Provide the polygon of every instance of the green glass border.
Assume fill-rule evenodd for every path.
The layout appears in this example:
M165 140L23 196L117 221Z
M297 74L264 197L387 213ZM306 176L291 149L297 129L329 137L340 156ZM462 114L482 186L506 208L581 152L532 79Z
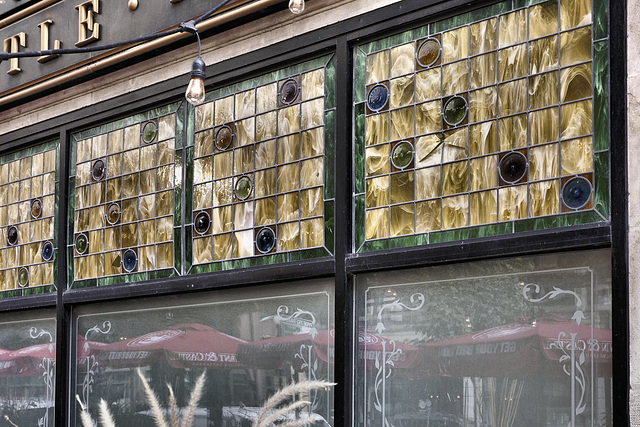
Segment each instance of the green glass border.
M609 2L606 0L593 0L593 34L594 40L602 39L608 37L609 25L608 19L609 11Z
M55 149L55 176L54 199L54 235L53 239L54 249L54 255L52 261L54 267L53 276L53 284L7 290L0 290L0 299L3 299L35 295L53 293L57 291L58 279L57 271L59 251L58 244L59 211L60 165L60 144L59 139L54 139L37 145L5 154L0 157L0 164L8 163L12 161L17 160Z
M334 198L335 186L335 156L336 152L335 147L336 134L335 121L335 110L331 110L325 112L325 141L324 154L325 152L324 160L325 164L324 189L324 196L325 200L332 199Z
M354 128L353 145L354 181L353 185L354 215L354 251L363 252L428 244L458 241L473 238L488 237L513 233L585 224L609 220L610 211L609 204L610 191L609 140L609 49L608 40L597 41L607 37L608 25L608 2L604 0L594 0L593 44L594 120L594 204L593 209L543 217L448 230L440 230L430 233L367 241L365 239L365 225L366 221L364 193L365 107L366 55L419 39L428 34L435 34L540 3L548 0L515 0L501 2L447 18L430 24L354 47L353 100L354 104L353 117Z
M152 119L161 116L177 112L180 107L183 103L180 101L143 112L132 115L125 118L98 126L72 134L73 142L76 142L100 134L108 132L134 124ZM73 164L75 167L75 162Z
M77 289L146 281L161 278L175 277L181 275L182 267L182 194L183 178L182 174L183 166L184 127L185 103L180 101L132 115L125 118L88 129L71 135L69 175L69 201L67 236L67 289ZM81 280L75 280L74 249L73 242L74 238L75 184L77 145L78 141L125 127L169 114L175 114L175 128L174 137L175 141L174 158L174 232L173 240L174 248L174 267L164 269Z
M328 110L334 109L336 100L335 98L336 84L336 61L335 56L332 56L325 67L325 79L324 77L325 84L324 88L325 98L325 109Z
M292 65L281 69L246 80L220 88L218 88L208 93L204 102L208 102L254 88L277 81L289 76L303 73L312 70L326 67L332 55L326 55L321 57L297 64ZM190 110L189 122L192 116Z
M594 150L597 151L609 149L609 131L610 127L609 118L609 53L608 42L604 41L594 43L593 76L594 106L593 110L594 120Z

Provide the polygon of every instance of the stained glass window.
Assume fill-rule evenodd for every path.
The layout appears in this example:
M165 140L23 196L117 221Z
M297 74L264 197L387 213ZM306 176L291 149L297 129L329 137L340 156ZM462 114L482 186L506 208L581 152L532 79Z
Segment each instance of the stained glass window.
M180 189L182 178L182 164L180 148L182 144L182 109L179 104L173 104L73 135L70 187L70 223L68 241L69 281L76 287L98 285L171 276L180 273Z
M55 216L57 208L56 193L59 178L57 174L58 150L58 142L53 142L2 156L0 162L0 298L55 291L54 281L55 261L57 256L56 221Z
M354 118L355 122L355 167L354 192L356 211L355 250L369 250L389 247L390 237L398 247L609 220L608 143L608 96L607 41L600 25L606 18L598 1L594 20L589 0L557 0L513 8L511 2L500 3L355 48Z
M188 200L192 225L187 228L187 237L191 243L193 273L328 255L333 252L333 166L332 151L334 135L334 60L330 57L323 57L214 91L205 102L195 108L195 130L193 151L189 148L189 157L193 156L193 173L188 176L192 183L192 200Z

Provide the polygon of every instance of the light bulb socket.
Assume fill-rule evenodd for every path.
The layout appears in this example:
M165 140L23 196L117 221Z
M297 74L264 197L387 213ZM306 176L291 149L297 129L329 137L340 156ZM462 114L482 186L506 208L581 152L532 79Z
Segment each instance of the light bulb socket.
M203 80L206 78L205 69L206 65L200 56L199 56L193 61L190 76L193 80L193 78L197 78Z

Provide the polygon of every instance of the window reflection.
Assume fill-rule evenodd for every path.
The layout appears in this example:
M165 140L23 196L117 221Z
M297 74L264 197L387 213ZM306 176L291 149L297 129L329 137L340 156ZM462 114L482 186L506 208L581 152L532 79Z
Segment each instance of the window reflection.
M77 334L76 392L78 401L87 406L92 416L97 419L99 400L105 400L118 426L154 425L153 414L145 396L144 385L138 371L158 397L168 420L170 413L170 385L180 413L187 413L192 391L199 376L206 370L205 383L195 411L195 426L249 426L256 418L265 400L288 384L316 380L333 380L333 298L326 282L315 282L310 286L282 287L276 291L252 290L251 295L219 292L178 306L169 302L129 302L124 311L81 314L77 321ZM332 425L332 399L330 390L314 389L300 394L299 399L311 402L285 414L280 419L314 418L316 427ZM75 403L76 425L80 425L80 403Z
M56 343L55 339L56 335L55 319L49 319L8 322L0 324L0 417L6 422L21 426L28 425L47 427L54 425L54 395L56 375Z
M463 265L361 276L358 307L360 331L359 357L357 361L358 417L359 425L408 427L415 426L519 426L611 425L611 371L612 349L609 251L590 252L483 262Z

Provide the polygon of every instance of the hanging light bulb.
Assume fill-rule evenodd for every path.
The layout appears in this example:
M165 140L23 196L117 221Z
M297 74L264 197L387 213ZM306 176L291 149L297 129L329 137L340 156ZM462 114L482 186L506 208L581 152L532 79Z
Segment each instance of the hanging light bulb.
M305 1L303 0L290 0L289 4L289 8L291 12L295 14L299 14L303 12L305 7Z
M192 67L190 75L191 79L188 85L185 97L188 102L194 105L202 103L205 99L205 88L204 84L205 72L205 64L199 55L192 64Z

